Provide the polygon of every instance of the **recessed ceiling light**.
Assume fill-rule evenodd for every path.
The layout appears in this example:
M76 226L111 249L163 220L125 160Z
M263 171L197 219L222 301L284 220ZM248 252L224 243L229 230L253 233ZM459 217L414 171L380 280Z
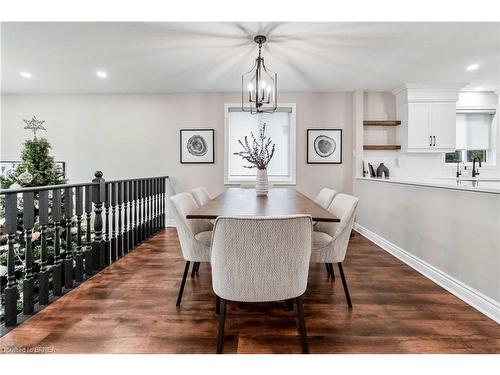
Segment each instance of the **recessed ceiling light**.
M107 78L107 73L105 71L101 70L97 70L96 72L96 76L102 79Z
M466 70L469 71L473 71L478 69L479 67L479 65L477 64L472 64L468 66L467 66Z
M24 71L22 71L19 73L21 77L26 78L32 78L32 74L30 72Z

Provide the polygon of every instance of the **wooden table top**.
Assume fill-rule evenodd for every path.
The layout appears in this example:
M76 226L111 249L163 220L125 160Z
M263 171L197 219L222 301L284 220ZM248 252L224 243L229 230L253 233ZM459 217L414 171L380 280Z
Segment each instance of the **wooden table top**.
M340 222L340 219L304 195L292 188L271 188L267 196L257 196L254 189L230 188L201 207L186 216L189 219L215 219L219 216L266 216L306 214L311 216L314 221L323 222Z

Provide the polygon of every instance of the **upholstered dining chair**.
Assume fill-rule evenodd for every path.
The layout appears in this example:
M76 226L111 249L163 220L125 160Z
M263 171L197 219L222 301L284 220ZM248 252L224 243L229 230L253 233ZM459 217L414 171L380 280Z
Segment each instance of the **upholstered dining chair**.
M314 201L319 205L324 208L327 209L330 205L336 194L336 191L326 187L321 189Z
M329 267L333 275L333 263L336 263L339 269L343 285L344 292L349 309L352 309L352 305L345 276L343 269L342 262L344 261L351 233L354 223L355 214L359 198L345 194L337 194L328 208L329 211L340 219L340 223L328 223L324 222L318 223L313 234L313 244L311 258L311 263L323 263L327 264L327 270Z
M209 194L206 188L204 187L199 187L191 190L191 192L193 196L197 203L200 207L204 205L209 201L212 199ZM215 219L205 219L210 225L210 229L212 229L215 221ZM193 272L198 272L197 269L193 269Z
M325 209L329 207L336 194L336 191L329 188L324 187L320 191L314 201L319 205ZM333 268L330 264L326 263L325 265L327 272L330 277L335 278L335 274ZM318 222L313 222L313 230L317 231Z
M195 200L199 206L202 206L212 199L211 198L206 188L204 187L199 187L191 190L191 192Z
M302 351L308 354L308 344L301 297L307 289L308 268L311 250L312 226L311 217L306 215L296 215L292 216L260 217L220 217L216 219L212 241L212 253L211 257L213 289L220 302L219 327L217 345L217 353L223 353L224 329L226 314L226 301L247 302L295 301L297 305L298 323Z
M181 247L182 254L186 262L177 300L176 305L180 306L187 276L191 262L194 262L192 276L197 272L201 262L210 262L210 246L212 233L210 224L206 220L198 219L187 219L185 216L199 207L191 194L187 193L179 193L169 198L173 208L179 240Z

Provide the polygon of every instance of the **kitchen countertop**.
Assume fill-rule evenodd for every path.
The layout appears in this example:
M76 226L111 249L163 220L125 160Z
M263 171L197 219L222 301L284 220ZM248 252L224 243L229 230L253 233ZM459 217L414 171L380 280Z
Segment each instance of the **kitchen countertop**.
M381 178L361 177L356 177L357 180L362 180L378 182L412 185L417 186L423 186L456 190L468 191L484 193L500 194L500 179L494 178L469 178L457 179L453 177L447 178L414 177L392 177L388 179Z

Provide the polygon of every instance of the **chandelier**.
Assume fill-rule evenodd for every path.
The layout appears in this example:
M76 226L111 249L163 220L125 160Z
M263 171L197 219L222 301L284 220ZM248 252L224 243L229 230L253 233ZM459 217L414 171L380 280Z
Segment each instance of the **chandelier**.
M264 59L261 55L262 44L266 42L266 37L262 35L256 35L253 40L259 45L259 52L252 69L242 75L242 111L250 112L251 114L262 113L271 113L276 111L277 107L277 74L267 69L264 63Z

